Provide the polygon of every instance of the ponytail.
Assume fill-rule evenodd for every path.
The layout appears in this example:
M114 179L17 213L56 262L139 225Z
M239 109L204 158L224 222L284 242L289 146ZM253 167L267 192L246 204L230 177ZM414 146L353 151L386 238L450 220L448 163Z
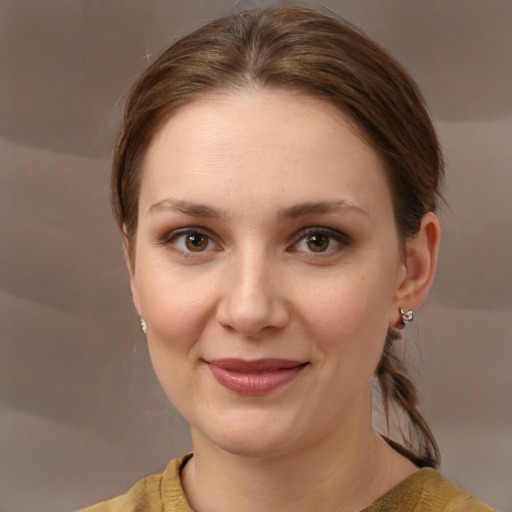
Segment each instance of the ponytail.
M389 445L420 467L429 467L436 468L440 462L440 452L436 441L428 425L418 409L418 392L412 381L408 378L405 363L394 353L393 343L401 337L398 332L389 330L387 335L383 352L377 368L376 374L380 388L384 412L389 431L389 413L390 405L397 405L407 414L409 426L407 435L400 428L405 446L385 437Z

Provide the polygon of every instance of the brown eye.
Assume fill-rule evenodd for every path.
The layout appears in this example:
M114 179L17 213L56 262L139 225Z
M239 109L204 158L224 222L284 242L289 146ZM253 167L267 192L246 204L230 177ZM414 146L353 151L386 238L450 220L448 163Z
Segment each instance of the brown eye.
M195 232L186 235L185 240L185 245L188 250L192 252L199 252L203 251L208 247L209 243L209 239L206 235Z
M326 250L329 246L330 240L329 236L320 233L316 233L308 236L306 240L307 247L313 252L322 252Z
M351 245L352 241L350 237L343 232L330 228L319 226L317 227L309 227L296 234L298 238L296 242L291 245L287 250L290 252L302 253L312 258L315 253L317 258L330 256L334 256L339 253L345 248Z

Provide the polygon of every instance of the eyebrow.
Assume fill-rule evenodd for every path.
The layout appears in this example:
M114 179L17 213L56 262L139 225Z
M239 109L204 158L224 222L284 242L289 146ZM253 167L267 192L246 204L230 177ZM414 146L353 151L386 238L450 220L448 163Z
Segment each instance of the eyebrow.
M349 211L364 215L369 218L369 214L364 210L351 202L344 200L340 200L338 201L314 202L307 202L291 206L281 211L279 215L281 217L294 219L309 215L325 213Z
M351 202L344 200L334 201L306 202L290 206L279 211L277 217L282 218L295 219L306 216L317 214L348 211L364 215L369 218L369 214L364 210ZM226 218L225 214L213 208L206 205L189 201L166 198L152 205L147 213L152 214L162 211L171 210L191 216L217 219Z
M172 210L188 215L202 217L218 219L224 216L216 210L208 206L193 202L182 200L177 200L169 198L157 202L149 208L148 213L153 214L159 212L159 211Z

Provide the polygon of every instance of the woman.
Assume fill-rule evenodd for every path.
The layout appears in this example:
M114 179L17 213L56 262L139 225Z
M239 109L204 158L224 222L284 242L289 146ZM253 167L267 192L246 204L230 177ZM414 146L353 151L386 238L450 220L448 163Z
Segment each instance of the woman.
M216 20L174 44L142 75L130 94L114 162L112 192L114 211L124 240L134 301L148 342L155 371L167 395L190 424L194 453L172 462L164 473L140 481L125 495L86 510L90 511L277 511L492 510L436 473L440 455L434 437L417 409L416 391L393 351L401 330L427 296L435 271L441 229L436 215L443 169L438 141L420 93L409 75L381 48L348 25L306 9L285 8L240 14ZM397 406L408 419L411 435L403 446L377 433L372 426L372 376L378 377L385 413Z

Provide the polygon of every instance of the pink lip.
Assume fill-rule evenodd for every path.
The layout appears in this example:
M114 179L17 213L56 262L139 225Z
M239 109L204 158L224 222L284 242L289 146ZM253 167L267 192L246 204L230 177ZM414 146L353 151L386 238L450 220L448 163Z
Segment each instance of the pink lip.
M269 393L283 386L293 380L308 364L303 362L290 360L276 359L263 359L251 361L239 359L218 359L206 361L209 368L218 383L230 390L245 395L251 395L255 396Z

